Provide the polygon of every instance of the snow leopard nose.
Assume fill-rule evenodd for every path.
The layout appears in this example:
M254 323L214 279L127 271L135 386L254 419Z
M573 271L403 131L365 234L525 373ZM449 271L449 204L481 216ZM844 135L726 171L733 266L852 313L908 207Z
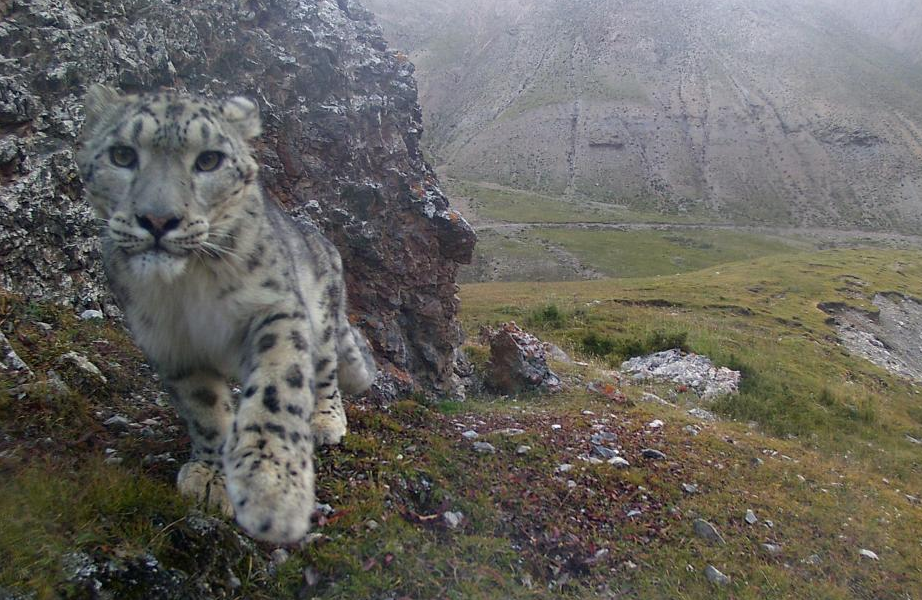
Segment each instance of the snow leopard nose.
M153 235L157 241L167 233L177 228L182 221L182 217L170 216L157 216L150 214L144 215L136 215L137 223L144 229Z

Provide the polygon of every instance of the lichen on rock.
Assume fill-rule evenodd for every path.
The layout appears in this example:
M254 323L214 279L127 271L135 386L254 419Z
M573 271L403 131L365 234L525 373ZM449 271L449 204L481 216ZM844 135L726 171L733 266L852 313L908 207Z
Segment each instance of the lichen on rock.
M266 190L296 218L314 221L337 244L345 263L353 319L367 334L387 375L379 390L423 389L446 394L458 387L453 367L462 334L456 318L458 307L455 280L458 264L470 260L475 236L469 225L451 209L418 145L422 128L412 64L387 48L369 13L352 0L253 0L246 2L139 0L103 2L29 0L0 4L0 212L0 255L4 263L0 286L28 296L116 314L99 262L96 221L85 203L72 149L82 122L82 95L91 82L106 82L131 92L170 87L205 95L245 94L259 101L266 128L257 148Z

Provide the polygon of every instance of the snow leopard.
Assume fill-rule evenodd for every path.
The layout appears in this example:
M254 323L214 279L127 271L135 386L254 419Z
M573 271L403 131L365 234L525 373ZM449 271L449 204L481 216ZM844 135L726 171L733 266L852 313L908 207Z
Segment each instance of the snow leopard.
M295 543L308 532L315 499L313 458L314 444L338 444L348 428L340 394L361 394L372 384L376 371L369 344L347 317L342 261L336 247L313 225L291 219L261 188L252 142L262 133L258 104L242 96L216 100L175 92L131 95L96 83L86 93L84 125L76 156L88 200L100 219L103 263L113 294L138 345L155 368L190 434L192 456L176 476L179 492L222 509L256 539L279 544ZM234 394L229 382L240 382L239 394Z

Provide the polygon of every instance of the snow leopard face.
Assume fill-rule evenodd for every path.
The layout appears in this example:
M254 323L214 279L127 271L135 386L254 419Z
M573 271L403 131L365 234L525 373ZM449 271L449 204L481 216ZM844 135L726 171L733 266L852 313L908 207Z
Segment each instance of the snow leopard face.
M138 278L158 277L170 282L184 271L189 260L198 253L213 257L233 252L234 241L245 225L246 211L241 207L250 187L256 185L258 168L246 141L260 134L260 121L256 104L242 97L219 102L168 93L141 96L124 95L97 84L88 91L84 129L78 159L90 203L106 224L106 239L115 251L127 254L129 267Z

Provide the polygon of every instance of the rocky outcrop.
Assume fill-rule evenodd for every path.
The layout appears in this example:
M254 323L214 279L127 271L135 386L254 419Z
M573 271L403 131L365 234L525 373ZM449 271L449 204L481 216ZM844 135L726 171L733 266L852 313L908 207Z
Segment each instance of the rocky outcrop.
M861 357L901 377L922 382L922 301L896 293L881 293L874 296L873 303L879 312L869 312L841 303L822 303L817 306L831 316L827 324L835 328L841 344L851 353Z
M245 94L259 101L267 130L258 147L265 186L296 218L314 220L336 244L345 260L352 315L370 339L385 373L378 390L389 392L418 386L441 393L455 389L454 360L462 336L458 325L455 277L458 263L469 261L475 237L466 222L450 208L419 148L421 119L412 65L401 55L388 51L369 13L352 0L118 0L104 3L87 0L30 0L0 3L0 229L0 286L34 297L114 312L99 264L94 218L85 204L71 148L82 123L81 97L90 82L107 82L128 91L173 87L203 94Z
M644 356L631 358L621 364L621 371L636 381L655 381L670 382L694 392L704 399L709 400L738 392L741 379L741 373L725 367L716 367L708 357L692 353L686 353L679 349L672 349Z
M487 365L485 382L490 389L505 394L515 394L529 391L556 392L561 390L561 380L548 366L548 345L511 322L502 324L497 330L485 327L481 332L481 341L490 346L490 359Z

